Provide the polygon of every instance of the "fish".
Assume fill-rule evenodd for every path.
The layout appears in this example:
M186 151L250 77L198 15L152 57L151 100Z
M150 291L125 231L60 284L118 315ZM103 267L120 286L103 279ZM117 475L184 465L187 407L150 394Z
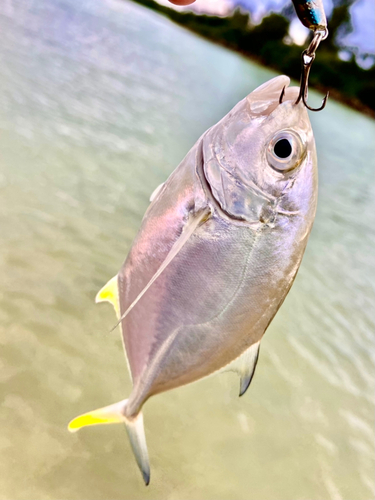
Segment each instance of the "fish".
M246 392L253 378L259 355L261 339L289 291L297 274L313 224L317 202L317 159L314 137L306 109L302 102L295 103L300 89L289 86L290 78L282 75L268 81L249 94L215 125L205 132L165 182L156 189L128 255L119 272L97 293L96 302L110 302L114 306L120 327L133 387L128 399L82 415L70 421L69 430L73 432L83 427L100 424L125 423L132 449L146 485L150 482L150 467L141 408L150 397L223 371L235 371L240 377L240 397Z

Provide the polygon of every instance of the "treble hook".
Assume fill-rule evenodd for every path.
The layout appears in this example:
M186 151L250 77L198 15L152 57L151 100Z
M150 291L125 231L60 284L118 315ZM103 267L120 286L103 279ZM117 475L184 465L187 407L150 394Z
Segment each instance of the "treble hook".
M318 108L312 108L306 103L308 92L308 80L312 64L315 59L316 54L315 53L321 41L325 39L328 35L328 30L327 29L323 30L316 30L312 41L309 46L302 54L302 71L301 76L300 89L298 97L295 104L298 104L301 99L306 108L312 111L321 111L326 105L327 100L329 95L328 91L322 102L322 105Z

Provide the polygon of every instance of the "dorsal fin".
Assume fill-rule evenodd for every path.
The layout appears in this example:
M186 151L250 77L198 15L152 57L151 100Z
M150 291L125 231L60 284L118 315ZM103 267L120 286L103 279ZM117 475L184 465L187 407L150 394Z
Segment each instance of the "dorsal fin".
M259 355L260 344L260 340L253 344L241 355L224 368L223 371L234 371L240 375L240 389L239 396L241 396L245 393L249 386L253 378Z

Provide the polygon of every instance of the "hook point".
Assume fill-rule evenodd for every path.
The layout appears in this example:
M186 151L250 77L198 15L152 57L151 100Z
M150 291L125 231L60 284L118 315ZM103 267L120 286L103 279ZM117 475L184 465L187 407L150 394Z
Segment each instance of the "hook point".
M329 93L327 93L322 102L322 105L318 108L312 108L307 104L307 100L308 82L311 67L315 59L315 53L322 39L325 39L329 31L325 30L323 31L316 31L314 35L313 39L307 49L303 51L302 56L302 71L300 85L300 89L298 97L295 104L298 104L301 100L307 109L311 111L321 111L326 105Z
M282 104L285 93L286 86L284 84L284 86L281 92L279 99L279 104Z
M305 97L306 96L302 95L302 100L306 108L310 110L310 111L317 112L323 110L325 107L329 96L329 92L327 92L327 93L323 99L322 102L321 106L317 108L313 108L308 105L305 99Z

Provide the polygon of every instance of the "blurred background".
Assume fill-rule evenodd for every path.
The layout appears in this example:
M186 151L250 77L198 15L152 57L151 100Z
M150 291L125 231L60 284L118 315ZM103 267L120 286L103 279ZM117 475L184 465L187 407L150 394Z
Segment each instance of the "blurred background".
M201 134L254 88L282 71L294 75L305 40L288 2L241 2L241 10L231 10L240 4L219 1L221 12L212 11L212 1L200 0L188 8L158 12L126 0L5 0L0 7L0 270L1 274L0 327L0 498L6 500L158 499L163 500L370 500L374 498L374 381L375 215L374 122L369 115L373 101L371 74L373 67L373 5L365 0L329 4L332 37L321 44L312 71L312 81L320 88L329 87L343 102L330 99L325 110L311 115L319 159L319 202L316 220L297 281L264 338L254 381L244 398L238 398L238 376L226 373L152 398L146 405L144 416L152 470L151 486L144 488L123 426L102 426L69 435L66 424L77 414L127 398L131 388L118 331L108 334L116 319L109 304L94 305L95 294L119 269L136 234L153 190L170 174ZM322 96L312 90L309 102L319 104ZM184 21L188 31L170 20ZM157 10L166 6L146 1ZM277 69L280 60L290 65Z
M311 32L303 26L297 17L291 0L201 0L185 7L173 6L173 11L168 0L136 0L137 2L164 14L176 22L205 37L239 52L281 72L299 79L301 45L307 46L312 37ZM374 116L375 106L375 8L373 0L324 0L323 4L328 18L329 37L319 48L320 57L316 59L310 81L311 85L321 90L329 91L335 98L360 110ZM181 3L195 0L170 0L172 2Z

